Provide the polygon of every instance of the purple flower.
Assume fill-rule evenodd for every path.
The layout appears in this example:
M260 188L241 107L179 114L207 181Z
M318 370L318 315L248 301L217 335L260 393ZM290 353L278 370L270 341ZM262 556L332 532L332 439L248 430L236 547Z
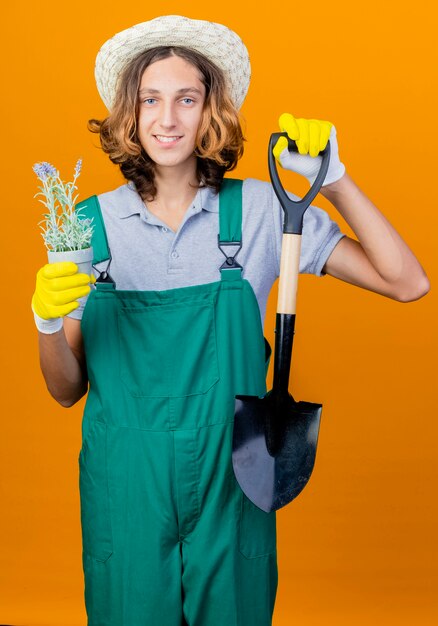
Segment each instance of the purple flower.
M58 172L54 166L47 162L40 162L42 163L37 163L33 165L33 170L39 179L46 181L50 177L56 178L58 176Z
M75 178L78 177L81 171L82 164L82 160L80 157L77 162L75 168L74 175L75 173Z

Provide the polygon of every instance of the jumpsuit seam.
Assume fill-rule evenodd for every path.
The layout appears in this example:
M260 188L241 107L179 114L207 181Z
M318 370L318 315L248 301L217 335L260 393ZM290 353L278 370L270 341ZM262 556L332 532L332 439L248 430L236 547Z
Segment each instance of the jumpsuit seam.
M94 420L97 422L103 423L107 425L107 427L115 429L120 429L135 430L147 432L167 432L190 431L198 431L202 429L209 428L213 426L219 426L234 423L234 416L233 419L225 421L218 422L214 422L210 424L206 424L195 427L176 427L165 429L154 429L142 428L133 426L119 425L115 425L99 420Z

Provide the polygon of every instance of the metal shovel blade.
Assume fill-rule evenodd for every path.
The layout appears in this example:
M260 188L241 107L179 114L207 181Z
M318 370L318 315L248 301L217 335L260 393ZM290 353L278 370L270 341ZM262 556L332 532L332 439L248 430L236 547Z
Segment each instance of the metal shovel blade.
M251 396L236 396L233 438L233 452L232 459L235 476L244 493L254 504L267 513L285 506L299 494L307 484L314 466L319 432L322 405L302 401L296 402L290 394L274 394L271 389L263 398Z

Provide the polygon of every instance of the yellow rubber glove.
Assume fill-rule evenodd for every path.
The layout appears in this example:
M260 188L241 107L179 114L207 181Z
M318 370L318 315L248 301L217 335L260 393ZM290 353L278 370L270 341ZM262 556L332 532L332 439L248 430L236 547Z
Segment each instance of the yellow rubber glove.
M298 152L289 152L287 148L288 143L285 137L279 138L273 149L274 156L282 167L302 175L304 175L312 185L320 169L322 157L317 156L325 148L330 138L330 159L329 166L323 187L341 178L345 172L345 167L339 159L336 130L333 124L327 121L311 119L295 118L290 113L283 113L279 119L280 130L287 133L297 144Z
M70 313L80 305L76 300L81 297L88 295L91 289L88 283L95 283L95 276L82 273L78 273L78 266L72 262L58 262L44 265L37 273L36 280L36 288L32 298L32 310L42 319L47 320L62 317Z

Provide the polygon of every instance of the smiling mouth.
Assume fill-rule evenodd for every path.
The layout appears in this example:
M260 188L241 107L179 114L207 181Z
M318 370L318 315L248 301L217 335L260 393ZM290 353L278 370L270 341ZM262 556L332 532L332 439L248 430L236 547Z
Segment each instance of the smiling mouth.
M182 136L168 136L158 135L154 135L154 136L159 143L174 143L179 140Z

